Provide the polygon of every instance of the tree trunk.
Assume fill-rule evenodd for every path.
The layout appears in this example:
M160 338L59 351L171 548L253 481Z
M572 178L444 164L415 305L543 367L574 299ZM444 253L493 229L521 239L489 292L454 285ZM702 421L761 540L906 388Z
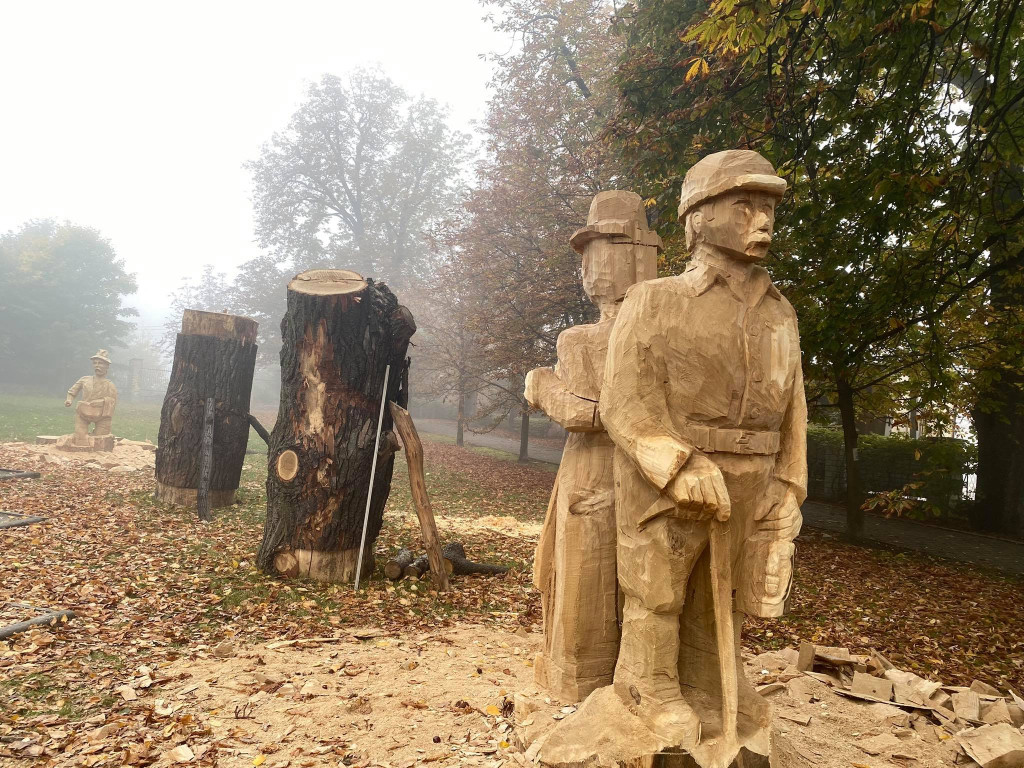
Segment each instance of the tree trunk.
M972 414L978 442L978 460L976 494L972 520L976 528L988 532L1024 537L1024 440L1024 395L1018 387L1021 383L1013 376L1004 374L1007 380L996 383L987 393L988 397L998 396L999 408L987 411L977 406ZM1002 390L996 394L996 387Z
M529 424L530 416L528 407L524 405L521 412L520 441L520 445L518 461L525 464L529 459L528 451L529 437Z
M287 310L281 326L281 397L278 417L268 446L267 517L257 563L266 572L338 583L354 580L374 454L374 445L386 366L392 366L385 398L406 405L407 344L416 327L411 314L384 285L347 270L312 270L299 275L288 285ZM388 433L393 422L386 408L368 521L362 573L372 574L374 545L382 524L383 510L390 490L396 442Z
M210 484L210 507L215 508L232 505L237 490L249 434L249 405L257 351L256 339L257 323L251 319L227 314L185 309L182 321L182 331L177 337L171 375L162 409L155 468L156 484L155 497L161 501L191 507L197 504L204 411L206 398L213 398L215 407L213 457Z
M853 391L848 382L840 379L837 383L839 409L841 417L844 440L844 451L846 474L846 498L847 536L853 541L858 541L863 537L864 519L864 512L862 508L864 497L860 474L857 446L858 433L856 424Z
M464 447L465 402L465 390L461 383L458 394L457 428L456 441L457 447Z

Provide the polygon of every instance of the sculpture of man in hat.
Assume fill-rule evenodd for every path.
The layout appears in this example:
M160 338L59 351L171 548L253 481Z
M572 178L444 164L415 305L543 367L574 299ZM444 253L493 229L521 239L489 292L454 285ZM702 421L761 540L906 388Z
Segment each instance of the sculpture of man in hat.
M648 229L643 201L635 192L607 191L597 194L590 208L587 226L574 233L569 243L582 257L583 286L587 294L601 312L596 324L574 326L562 332L557 341L557 367L533 369L527 377L525 396L532 406L543 410L569 432L536 556L534 581L541 593L544 619L544 646L535 663L536 681L564 702L580 701L594 689L611 683L618 647L618 600L615 557L616 543L611 469L614 446L600 421L598 406L609 336L628 286L655 277L661 239Z
M615 693L667 744L720 739L727 750L767 732L769 707L744 680L733 633L733 609L756 616L781 616L791 581L793 543L801 525L800 505L806 494L806 415L796 314L761 266L772 237L775 208L786 187L767 160L752 150L714 153L695 164L685 177L679 210L691 258L682 274L633 286L627 294L610 339L599 415L616 447L614 459L619 583L625 597L620 651L614 677ZM700 766L724 764L722 754L705 759L691 751Z
M118 397L116 386L107 377L111 361L106 350L101 349L91 357L94 375L81 377L68 391L64 406L70 407L76 395L81 394L81 399L76 408L74 433L71 443L77 446L88 446L93 443L90 438L111 435L112 418ZM90 423L95 425L91 436L89 429Z

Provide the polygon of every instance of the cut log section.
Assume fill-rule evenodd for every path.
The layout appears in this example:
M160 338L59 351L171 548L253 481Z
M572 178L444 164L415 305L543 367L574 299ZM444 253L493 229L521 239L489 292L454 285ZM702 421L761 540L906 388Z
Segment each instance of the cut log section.
M190 507L197 504L205 404L207 398L213 398L215 406L213 460L211 471L209 500L212 509L233 504L238 485L249 434L249 406L257 349L256 341L257 323L250 319L229 314L184 310L181 330L177 337L171 375L162 409L156 460L156 499L165 502Z
M312 270L299 275L288 284L287 311L281 325L281 395L279 413L268 444L267 517L257 563L265 572L339 583L354 579L374 453L375 435L386 366L392 366L386 399L404 405L408 342L416 328L411 316L386 286L347 270ZM391 483L395 441L385 438L393 423L386 410L367 527L363 573L373 572L373 553Z
M414 558L413 552L407 548L401 548L392 559L387 562L384 569L385 575L393 581L401 579L404 573L405 568L413 562Z

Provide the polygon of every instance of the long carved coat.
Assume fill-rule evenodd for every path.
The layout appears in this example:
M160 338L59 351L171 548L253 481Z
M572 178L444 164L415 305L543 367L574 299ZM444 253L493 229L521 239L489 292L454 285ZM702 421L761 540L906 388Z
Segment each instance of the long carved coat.
M536 663L537 682L565 701L580 701L596 688L611 683L619 640L612 463L614 446L600 422L597 405L612 319L600 323L569 328L558 337L558 367L530 372L536 378L526 390L533 403L569 431L535 559L534 582L541 593L544 618L544 648Z

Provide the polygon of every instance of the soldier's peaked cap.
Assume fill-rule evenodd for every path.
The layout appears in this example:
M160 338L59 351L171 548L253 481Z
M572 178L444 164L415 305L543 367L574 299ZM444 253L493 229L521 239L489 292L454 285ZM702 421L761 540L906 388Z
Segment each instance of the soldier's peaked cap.
M736 189L747 189L769 193L781 199L787 187L786 181L777 175L770 162L758 153L751 150L729 150L710 154L694 164L686 174L682 187L678 216L681 221L691 209L703 202L717 196Z
M648 228L645 205L641 197L634 192L619 190L607 190L598 193L594 198L590 207L586 226L576 231L570 238L570 244L577 253L582 254L586 243L596 239L614 237L642 245L655 246L661 251L662 245L660 237Z

